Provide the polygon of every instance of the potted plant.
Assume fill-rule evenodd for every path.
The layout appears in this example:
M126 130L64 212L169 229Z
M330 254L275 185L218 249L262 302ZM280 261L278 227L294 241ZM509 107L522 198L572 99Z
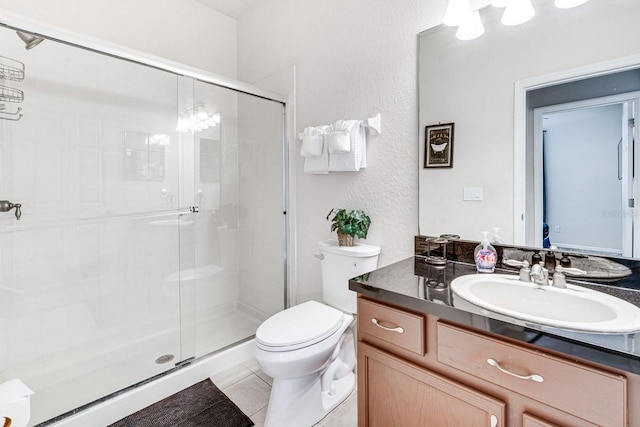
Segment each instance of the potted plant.
M337 231L338 237L338 242L339 246L353 246L353 238L356 236L360 238L366 238L371 221L369 217L361 210L353 210L348 212L344 209L333 208L328 214L326 219L331 222L331 231Z

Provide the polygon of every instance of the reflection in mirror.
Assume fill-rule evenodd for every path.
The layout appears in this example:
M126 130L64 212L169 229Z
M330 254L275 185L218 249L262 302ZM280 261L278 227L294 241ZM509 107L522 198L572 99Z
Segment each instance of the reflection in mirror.
M169 135L157 133L153 134L131 131L126 131L124 144L125 148L125 178L128 180L145 180L160 181L164 180L165 174L165 147L170 143L170 139Z
M560 112L562 104L638 91L630 81L640 82L640 53L637 42L640 37L640 27L634 22L640 13L640 2L633 0L592 1L573 9L559 10L550 1L534 0L536 18L516 28L500 25L501 9L489 6L480 11L487 31L480 39L465 42L455 39L455 28L440 26L421 33L419 37L419 160L424 158L425 127L445 123L455 123L455 158L451 169L420 168L419 203L420 234L436 236L445 233L459 234L464 239L479 240L481 231L499 227L503 243L543 247L544 210L541 201L545 197L541 178L536 185L535 173L541 174L541 150L534 150L534 109L554 106ZM575 137L566 152L552 154L563 175L545 183L551 192L546 194L549 199L558 197L558 191L566 197L581 194L584 199L571 202L571 214L568 206L555 205L572 219L553 222L548 218L550 244L561 245L570 250L639 256L628 250L634 237L623 233L626 220L634 214L626 208L629 201L623 192L624 177L618 178L618 168L622 174L628 172L629 156L625 157L625 144L618 139L585 148ZM580 159L589 157L600 161L591 165L591 179L611 168L619 188L611 201L591 207L595 194L582 178L567 177L573 166L582 165L581 172L590 171ZM632 119L639 109L622 100L620 107ZM606 215L622 217L611 229L605 229L603 223ZM605 75L622 71L630 72L624 82L612 80ZM609 236L616 242L581 239L588 234ZM539 109L540 121L545 113L550 120L552 112ZM472 190L481 197L463 199ZM606 148L608 160L596 150ZM563 94L560 85L572 85ZM591 216L577 217L589 211ZM548 152L548 166L553 163ZM630 145L634 137L627 134ZM618 117L621 129L623 119Z
M535 226L536 246L548 247L552 244L565 249L596 252L605 254L631 256L632 252L633 217L627 214L629 200L633 198L633 150L629 150L630 142L634 141L634 127L630 126L629 113L637 110L637 101L618 97L606 97L586 101L538 108L534 110L534 150Z
M218 140L207 138L200 138L199 141L200 182L220 183L220 177L221 167L220 163L221 149L219 138Z

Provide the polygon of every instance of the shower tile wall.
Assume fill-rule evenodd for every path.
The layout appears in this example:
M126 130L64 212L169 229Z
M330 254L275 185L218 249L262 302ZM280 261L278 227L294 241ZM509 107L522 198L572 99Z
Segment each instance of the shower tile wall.
M193 83L188 79L46 40L34 50L26 51L14 32L0 27L0 54L26 63L26 79L22 82L0 82L24 90L23 117L19 122L0 121L0 199L22 204L22 217L18 222L12 213L0 213L0 382L19 377L34 390L32 423L38 423L174 367L176 361L205 354L252 335L260 321L282 307L283 277L266 273L270 285L255 297L254 291L239 299L239 228L270 231L283 225L280 217L271 225L259 214L246 215L247 208L238 208L240 187L253 194L253 183L243 184L238 176L238 164L245 156L238 152L238 95L224 89ZM205 103L211 112L221 112L222 126L195 133L176 133L177 113L197 102ZM282 245L262 258L263 265L282 264ZM212 165L199 160L205 152L218 169L214 174L199 170ZM262 144L282 143L281 128L274 137L263 134ZM166 354L176 355L171 364L155 364L156 357ZM282 160L261 168L261 172L282 171ZM179 207L200 206L200 214L180 214ZM265 293L274 303L258 304ZM281 115L281 105L271 107ZM17 106L6 102L8 111ZM274 250L270 243L264 251Z

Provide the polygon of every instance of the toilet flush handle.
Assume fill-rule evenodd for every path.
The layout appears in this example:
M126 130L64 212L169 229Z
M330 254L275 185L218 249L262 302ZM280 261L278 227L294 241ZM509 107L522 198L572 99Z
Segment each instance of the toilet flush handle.
M322 254L315 254L315 256L314 254L315 258L320 259L318 260L322 260L324 259L324 255Z

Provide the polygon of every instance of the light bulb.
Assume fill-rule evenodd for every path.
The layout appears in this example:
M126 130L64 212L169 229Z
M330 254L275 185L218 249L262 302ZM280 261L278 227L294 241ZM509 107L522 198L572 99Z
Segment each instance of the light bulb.
M476 38L480 36L484 33L484 27L481 20L478 9L471 14L471 15L468 19L461 23L456 33L456 37L460 40L471 40Z
M581 5L587 2L589 0L555 0L555 6L562 9L566 9L576 7Z
M468 19L472 12L469 0L449 0L443 23L448 26L459 26L463 22Z
M535 15L535 11L531 3L531 0L512 0L506 8L501 21L505 25L512 26L519 25L528 21Z

